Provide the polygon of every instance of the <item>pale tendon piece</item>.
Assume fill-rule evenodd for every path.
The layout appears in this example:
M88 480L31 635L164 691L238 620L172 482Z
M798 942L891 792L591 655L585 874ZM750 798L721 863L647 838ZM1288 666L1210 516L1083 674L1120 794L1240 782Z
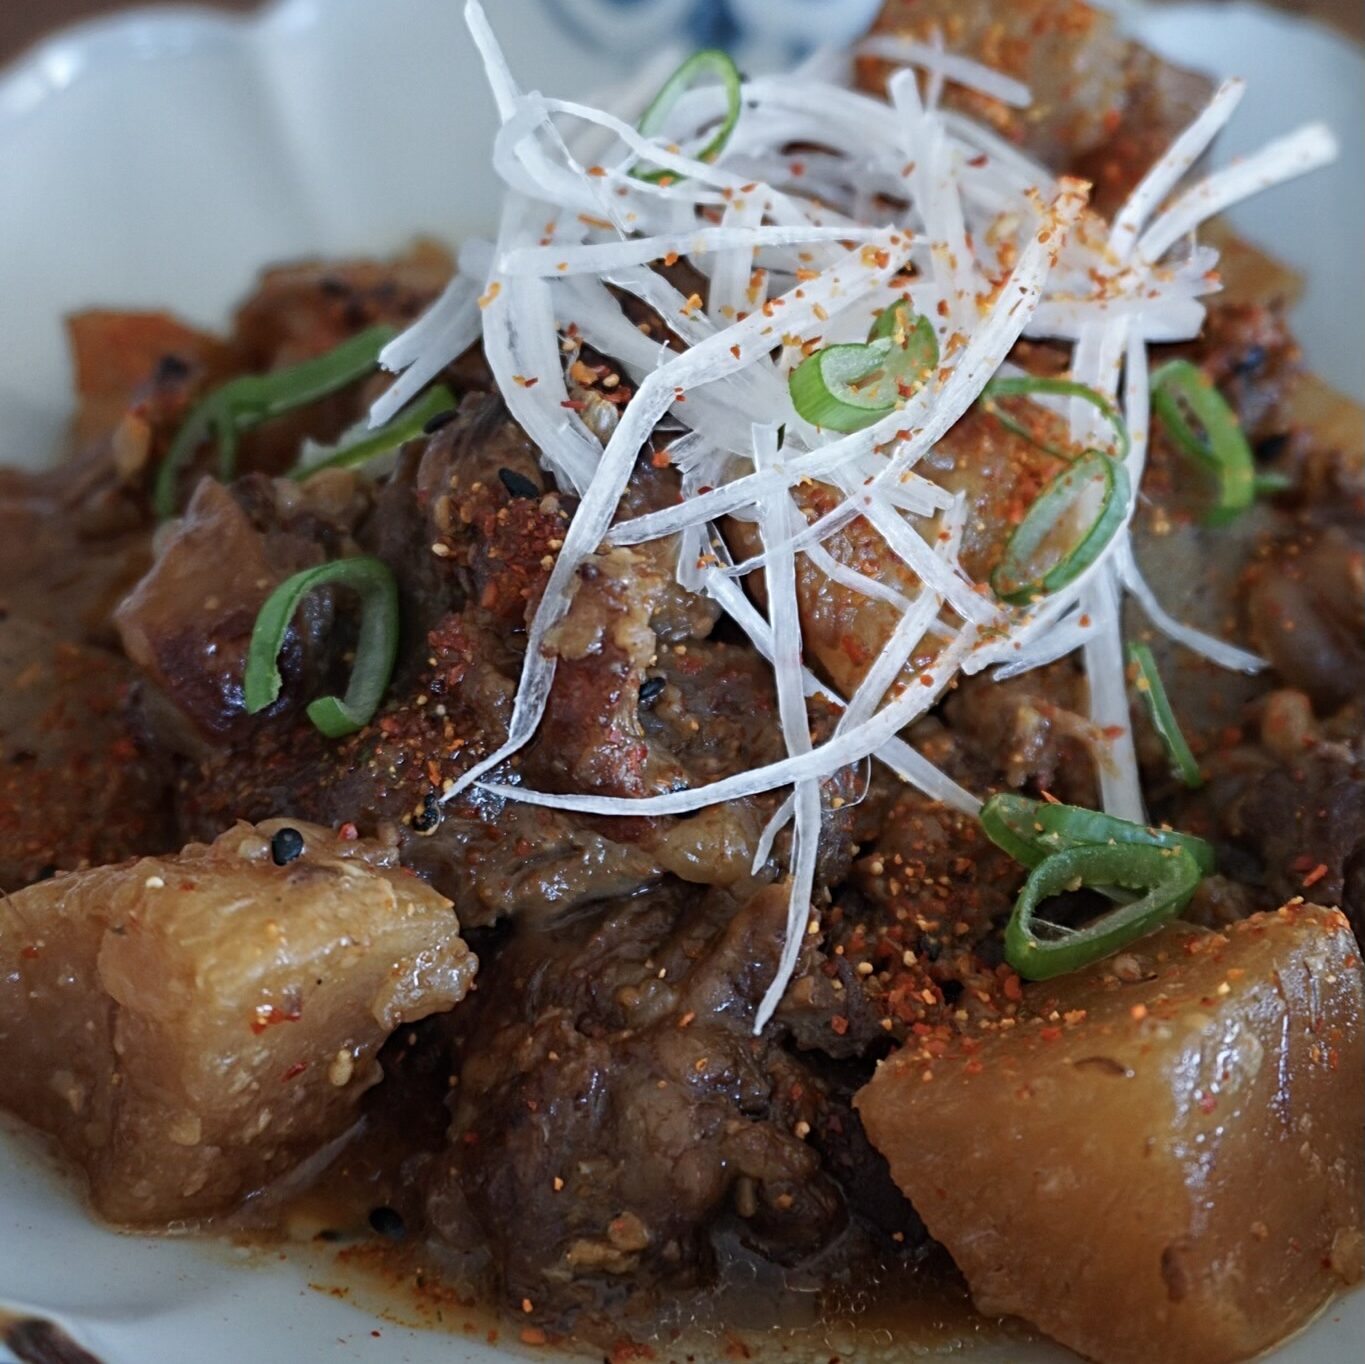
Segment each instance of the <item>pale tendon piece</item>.
M347 840L316 826L274 819L257 827L239 823L210 845L57 877L0 899L0 1104L56 1139L88 1176L94 1207L112 1222L146 1226L179 1225L235 1210L354 1128L360 1097L381 1076L375 1053L393 1030L458 1003L477 969L450 903L398 866L396 849L373 841Z
M1358 947L1341 912L1296 902L1214 934L1180 922L1085 970L1028 988L1016 1025L959 1038L935 1056L912 1043L883 1064L856 1100L865 1128L930 1231L957 1259L981 1311L1018 1315L1099 1364L1225 1364L1254 1356L1300 1325L1339 1288L1361 1276L1363 1075L1361 972Z

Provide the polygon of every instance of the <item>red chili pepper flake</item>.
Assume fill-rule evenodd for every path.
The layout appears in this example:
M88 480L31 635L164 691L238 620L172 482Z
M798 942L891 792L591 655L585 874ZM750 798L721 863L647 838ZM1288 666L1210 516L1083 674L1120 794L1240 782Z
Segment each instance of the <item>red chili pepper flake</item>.
M1040 1036L1042 1040L1049 1043L1058 1041L1062 1036L1062 1029L1054 1025L1049 1025L1040 1029Z
M308 1063L306 1060L300 1060L292 1065L282 1074L281 1079L282 1084L289 1081L301 1074L306 1070Z
M347 842L356 841L359 836L358 829L354 822L347 821L341 825L338 831L338 836L342 841Z
M271 1026L298 1021L301 1017L301 1010L297 1009L287 1011L268 1005L259 1005L255 1008L250 1030L258 1036Z
M848 1018L842 1015L834 1015L831 1019L831 1028L837 1035L842 1036L846 1035L849 1029L849 1022Z
M1320 862L1309 871L1303 878L1301 884L1305 889L1314 885L1328 874L1329 869L1326 864Z
M31 944L25 946L21 949L20 956L29 960L36 959L40 954L40 950L38 946Z

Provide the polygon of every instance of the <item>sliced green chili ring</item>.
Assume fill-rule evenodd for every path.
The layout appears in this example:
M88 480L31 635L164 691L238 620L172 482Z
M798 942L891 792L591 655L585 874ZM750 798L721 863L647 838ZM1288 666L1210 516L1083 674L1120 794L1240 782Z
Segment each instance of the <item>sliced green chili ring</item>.
M1022 977L1043 980L1070 973L1110 955L1179 915L1189 902L1201 878L1198 865L1185 849L1130 844L1075 847L1050 855L1034 868L1017 899L1005 932L1005 959ZM1139 899L1117 906L1078 930L1057 929L1057 937L1042 937L1036 930L1035 912L1044 901L1065 891L1102 886L1145 892Z
M353 590L360 598L361 618L352 671L344 698L329 695L313 700L306 709L312 723L328 737L338 738L362 728L374 715L390 679L397 654L399 634L399 608L396 581L384 563L374 557L362 556L339 560L301 571L278 586L263 605L253 627L244 679L244 697L247 713L255 714L274 703L283 685L277 662L290 622L303 599L315 589L332 584Z
M1001 600L1021 606L1067 585L1096 560L1123 522L1130 496L1129 478L1122 465L1100 451L1088 450L1044 486L1007 542L1003 556L991 575L991 586ZM1101 502L1091 522L1079 531L1074 542L1044 570L1033 569L1034 563L1090 485L1096 481L1101 485Z
M304 481L320 470L359 467L423 435L426 424L439 414L453 411L457 405L454 395L443 385L436 385L388 422L348 445L342 447L311 464L297 466L289 471L288 477L296 481Z
M1159 367L1151 378L1152 405L1175 446L1214 476L1217 487L1216 504L1209 518L1211 524L1226 524L1251 506L1256 496L1256 473L1251 448L1232 409L1198 366L1187 360L1175 359Z
M1081 399L1095 407L1112 427L1115 434L1115 458L1126 459L1131 447L1131 440L1126 423L1115 405L1098 390L1071 380L1032 375L1001 377L990 380L984 387L980 401L985 409L1009 430L1038 447L1060 458L1071 459L1076 455L1074 449L1060 448L1038 438L1036 432L998 404L997 399L1015 397L1031 397L1038 394Z
M717 77L724 88L727 108L725 118L709 142L696 155L695 159L709 163L717 160L729 141L740 116L742 77L732 58L721 49L701 49L685 60L666 81L639 119L637 129L643 136L652 137L660 132L668 115L686 91L701 77L709 75ZM653 183L676 182L684 178L675 171L664 168L644 172L638 166L630 172L636 178Z
M1134 845L1183 850L1190 855L1203 875L1212 875L1216 866L1212 845L1193 835L1137 823L1084 807L1037 800L1013 793L998 793L987 799L979 815L984 831L995 844L1026 867L1034 868L1050 855L1077 847Z
M1204 781L1197 761L1186 740L1175 716L1151 649L1145 644L1134 642L1128 645L1128 654L1137 671L1136 685L1145 702L1154 728L1166 747L1176 773L1188 788L1198 788Z
M268 374L240 376L208 395L187 415L158 471L153 502L158 517L164 520L176 514L176 483L181 470L205 440L215 435L218 442L218 474L225 483L235 475L237 436L264 422L314 402L372 373L382 350L396 334L392 326L376 325L356 334L327 353Z

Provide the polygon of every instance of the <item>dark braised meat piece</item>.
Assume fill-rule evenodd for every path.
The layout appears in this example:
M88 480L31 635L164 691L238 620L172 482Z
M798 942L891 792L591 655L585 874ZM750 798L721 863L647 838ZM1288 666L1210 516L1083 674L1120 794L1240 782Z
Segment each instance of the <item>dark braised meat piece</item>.
M1093 182L1093 201L1104 213L1112 212L1176 135L1204 106L1211 88L1209 79L1174 66L1123 37L1112 14L1068 0L940 0L886 0L873 32L903 35L925 41L940 34L948 46L1025 83L1032 96L1027 110L949 83L944 102L986 122L1054 170L1069 170ZM881 91L891 68L886 62L869 58L859 61L859 81L868 89Z
M527 1300L541 1319L561 1318L643 1288L707 1282L713 1271L713 1233L731 1230L767 1258L789 1264L831 1244L847 1223L845 1197L822 1161L822 1150L837 1151L833 1167L850 1175L878 1162L850 1133L856 1125L844 1088L826 1082L821 1068L781 1045L782 1028L752 1037L753 1011L776 967L787 903L784 888L772 886L743 901L719 891L700 893L676 884L550 936L518 933L497 958L472 1004L449 1021L458 1076L448 1154L434 1169L427 1209L434 1233L458 1247L487 1242L500 1291L512 1304ZM901 1235L915 1224L886 1206Z
M1320 713L1326 713L1359 697L1361 680L1365 675L1365 555L1359 539L1336 526L1323 531L1289 537L1274 546L1247 571L1247 606L1252 640L1286 683L1307 693Z
M1097 792L1096 755L1104 742L1087 717L1088 702L1084 675L1069 658L1001 682L982 674L960 680L943 707L943 719L952 737L976 769L986 773L986 784L1046 790L1069 803L1094 806Z
M0 892L13 890L62 870L118 861L135 854L160 852L172 845L166 801L169 771L136 741L126 705L134 675L123 660L108 651L66 641L41 625L13 618L0 621Z
M348 533L366 502L353 477L343 474L315 479L303 486L249 475L230 490L208 478L200 482L184 515L162 544L155 564L120 605L115 616L127 654L205 740L239 739L312 697L336 617L331 591L310 593L293 620L281 657L281 671L292 683L263 722L245 714L242 691L247 649L257 614L273 588L294 572L342 555L351 544Z
M1187 828L1201 822L1225 842L1224 869L1251 888L1251 909L1273 908L1300 895L1344 909L1358 936L1365 936L1365 765L1357 716L1351 723L1355 736L1348 742L1335 741L1308 730L1296 744L1297 754L1285 751L1282 758L1260 746L1246 745L1219 755L1212 765L1208 789L1192 797L1181 814ZM1271 724L1286 694L1280 692L1266 704Z

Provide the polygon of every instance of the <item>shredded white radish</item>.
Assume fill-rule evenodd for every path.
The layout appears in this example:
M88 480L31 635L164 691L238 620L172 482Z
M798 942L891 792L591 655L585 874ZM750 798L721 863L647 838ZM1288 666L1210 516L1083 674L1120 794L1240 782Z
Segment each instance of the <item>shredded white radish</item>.
M1321 124L1310 124L1266 146L1259 153L1223 168L1181 195L1139 238L1136 252L1149 261L1158 261L1175 242L1209 218L1246 197L1331 163L1339 153L1338 143L1330 130Z
M962 673L1010 677L1080 652L1091 701L1082 736L1095 752L1106 810L1129 819L1145 818L1125 681L1121 611L1127 591L1162 632L1220 665L1250 672L1264 664L1252 653L1172 619L1139 573L1128 530L1140 495L1149 437L1147 346L1197 336L1216 280L1217 253L1190 236L1205 219L1250 193L1313 169L1336 154L1331 133L1313 124L1184 189L1191 169L1239 104L1242 82L1228 80L1146 174L1109 226L1088 212L1084 185L1055 176L983 123L940 105L948 82L1021 109L1030 95L1017 80L931 42L876 35L858 51L897 63L884 100L850 87L850 55L820 52L790 73L745 81L739 120L717 158L700 159L725 106L717 85L687 90L668 113L666 137L644 137L634 125L652 83L637 79L610 109L521 90L477 0L465 12L500 113L492 164L508 189L496 244L469 243L450 287L381 357L399 376L371 410L372 425L388 419L479 338L502 396L561 487L580 498L529 626L526 654L505 741L450 785L448 800L476 783L506 799L606 816L670 816L791 787L757 839L752 865L759 874L790 825L788 925L781 961L754 1018L760 1030L778 1008L813 920L823 784L874 756L931 799L972 815L980 802L902 737ZM584 565L607 548L677 536L679 584L716 601L773 667L785 757L691 789L642 798L532 791L496 770L536 734L555 676L551 631L570 608ZM1129 434L1129 494L1116 535L1074 580L1028 608L1006 608L964 570L960 555L973 504L942 479L943 437L972 406L1023 335L1071 346L1070 376L1119 404ZM792 404L788 376L816 348L864 341L871 323L897 299L931 320L940 346L939 367L876 422L845 435L814 427ZM890 620L850 697L837 696L802 660L814 650L802 612L807 577ZM609 358L635 391L594 434L574 410L564 368L584 345ZM657 431L680 478L680 501L623 521L619 509L638 456ZM1113 432L1092 403L1036 398L1069 423L1073 441L1110 447ZM834 537L859 520L886 572L844 562ZM736 565L722 534L727 516L758 527L759 551ZM830 737L814 744L806 709L817 696L840 712ZM705 280L688 298L665 275L680 261ZM641 305L666 325L668 338L636 327ZM742 583L763 571L766 618ZM642 162L670 173L656 182L636 174Z
M915 66L932 73L939 73L948 80L1017 108L1026 108L1031 102L1029 88L1018 80L983 64L943 49L893 34L879 34L864 40L857 49L861 54L882 58L901 65Z

